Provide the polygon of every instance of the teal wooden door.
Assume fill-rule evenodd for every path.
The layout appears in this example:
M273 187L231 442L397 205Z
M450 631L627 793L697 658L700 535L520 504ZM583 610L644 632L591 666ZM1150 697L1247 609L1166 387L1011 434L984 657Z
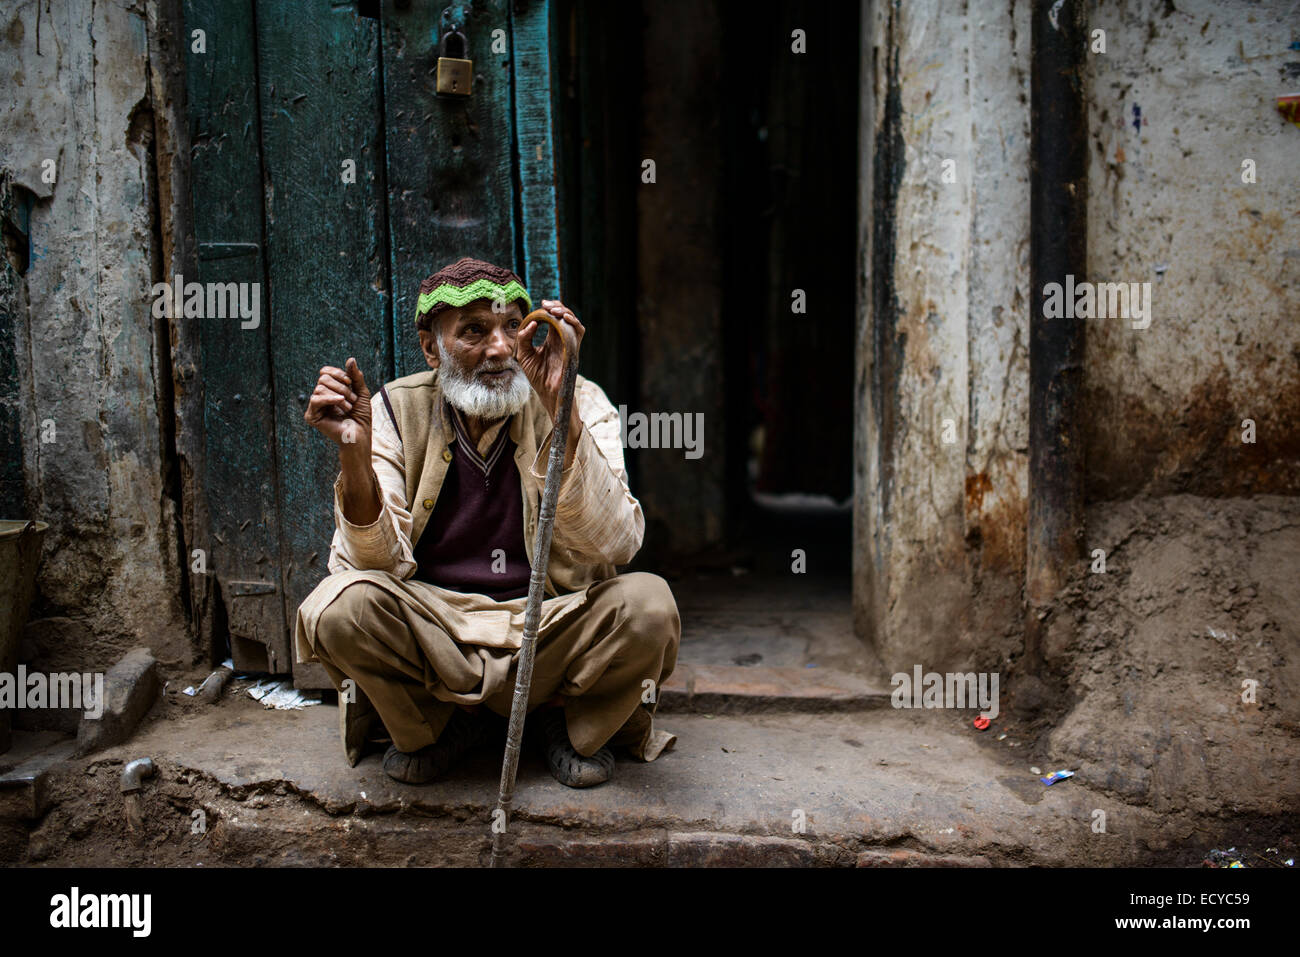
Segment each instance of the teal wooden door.
M298 0L185 0L193 197L201 284L258 284L260 322L202 314L202 366L208 467L204 482L213 548L205 563L215 582L237 668L293 674L299 687L329 687L321 668L293 664L291 633L298 605L325 574L333 528L332 487L337 471L336 449L303 423L306 402L321 366L355 356L372 384L423 369L412 318L419 281L462 254L513 266L537 299L562 295L552 111L553 10L547 0L487 0L449 5L389 0L380 5ZM438 40L453 23L461 25L474 66L472 96L452 99L435 95Z

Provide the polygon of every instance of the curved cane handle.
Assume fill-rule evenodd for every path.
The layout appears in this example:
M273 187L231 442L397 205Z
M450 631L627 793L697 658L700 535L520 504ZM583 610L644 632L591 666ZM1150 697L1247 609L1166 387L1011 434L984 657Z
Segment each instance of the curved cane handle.
M578 344L576 333L568 323L550 313L547 309L541 308L532 311L524 318L524 325L531 321L545 322L560 336L562 351L562 357L563 365L567 368L571 361L575 361L577 356Z

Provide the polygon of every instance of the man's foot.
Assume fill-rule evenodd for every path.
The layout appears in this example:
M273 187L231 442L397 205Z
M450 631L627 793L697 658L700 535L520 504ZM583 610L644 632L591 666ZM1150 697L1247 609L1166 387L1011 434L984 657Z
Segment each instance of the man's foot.
M355 767L365 752L365 746L377 719L377 712L369 700L359 688L355 688L352 696L339 695L339 722L340 736L349 766Z
M410 784L425 784L445 774L455 762L485 739L487 728L484 721L457 708L447 723L437 741L414 752L404 752L390 745L383 762L384 771L392 778Z
M545 709L540 716L547 740L546 754L548 767L553 777L561 783L574 788L592 787L608 781L612 775L614 767L614 756L608 747L602 747L592 756L584 757L574 749L568 735L564 709L559 707Z

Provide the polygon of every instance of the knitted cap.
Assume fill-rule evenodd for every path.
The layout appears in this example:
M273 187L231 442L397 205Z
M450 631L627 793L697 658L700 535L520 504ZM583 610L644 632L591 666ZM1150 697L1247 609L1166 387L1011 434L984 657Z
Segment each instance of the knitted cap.
M468 257L462 257L455 262L442 268L421 282L416 311L417 328L430 329L437 314L449 308L465 306L477 299L499 300L507 304L522 300L522 313L526 315L531 309L531 301L520 278L509 269Z

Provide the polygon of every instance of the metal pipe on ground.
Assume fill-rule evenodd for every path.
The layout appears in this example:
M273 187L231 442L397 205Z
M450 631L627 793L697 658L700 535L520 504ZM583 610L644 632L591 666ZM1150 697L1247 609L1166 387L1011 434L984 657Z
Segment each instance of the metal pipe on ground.
M124 766L120 781L120 789L123 795L124 813L129 830L139 835L143 832L144 818L143 801L141 793L144 778L154 777L156 768L151 758L140 758L129 762Z
M1046 319L1044 307L1045 287L1053 282L1065 285L1067 274L1082 282L1086 274L1087 118L1083 75L1086 7L1082 0L1056 0L1032 5L1031 120L1030 296L1029 495L1026 567L1027 608L1025 666L1031 674L1042 668L1042 639L1049 607L1081 555L1084 529L1084 477L1080 402L1082 389L1085 330L1082 319Z

